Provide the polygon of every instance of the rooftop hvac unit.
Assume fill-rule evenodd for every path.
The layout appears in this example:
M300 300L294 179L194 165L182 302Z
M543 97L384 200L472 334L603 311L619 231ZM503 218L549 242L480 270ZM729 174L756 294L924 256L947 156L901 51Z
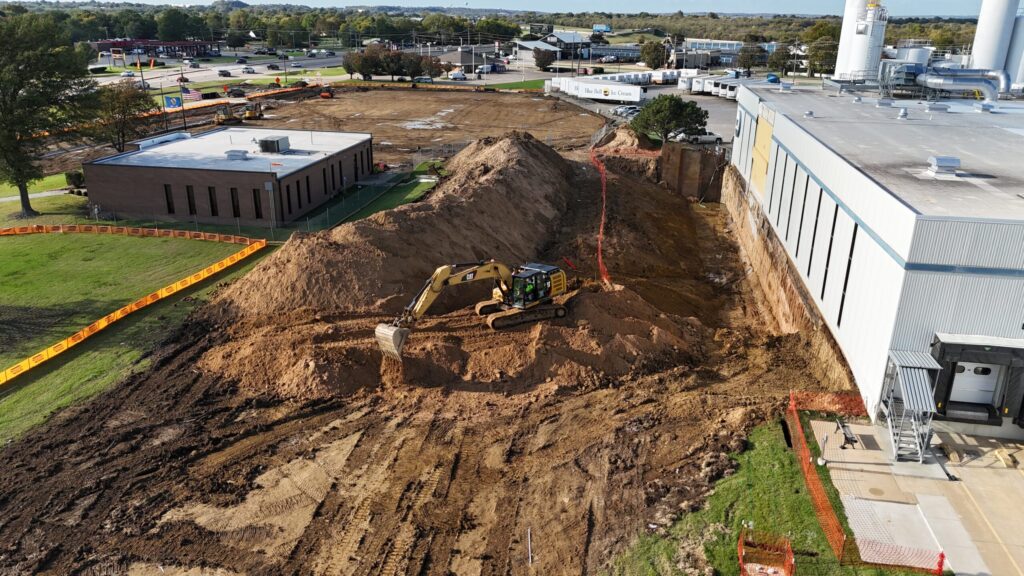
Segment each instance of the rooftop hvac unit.
M290 148L289 136L271 136L259 140L260 151L264 153L280 153L287 152Z
M956 175L957 171L961 167L961 162L959 158L950 156L931 156L928 158L929 166L928 171L932 174L945 174Z

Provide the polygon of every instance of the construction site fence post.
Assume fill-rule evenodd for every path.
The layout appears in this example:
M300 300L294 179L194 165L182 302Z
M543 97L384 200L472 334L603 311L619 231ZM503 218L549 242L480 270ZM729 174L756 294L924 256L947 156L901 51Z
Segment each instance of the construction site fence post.
M41 364L63 353L126 316L194 285L234 265L267 246L266 240L256 240L240 236L190 231L112 226L80 225L35 225L31 226L0 228L0 236L26 235L49 233L85 233L145 237L175 237L245 245L245 247L225 258L122 307L106 315L66 338L0 371L0 387L7 385L16 377Z

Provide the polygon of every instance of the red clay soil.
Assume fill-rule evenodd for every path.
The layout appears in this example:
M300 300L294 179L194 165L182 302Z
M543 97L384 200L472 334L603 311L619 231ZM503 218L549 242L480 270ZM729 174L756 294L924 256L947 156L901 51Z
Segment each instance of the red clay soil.
M531 535L534 574L595 574L640 534L698 506L714 481L733 469L724 453L741 448L747 431L779 410L790 388L814 388L815 376L800 335L777 336L766 326L719 206L698 207L635 178L611 175L605 261L619 287L605 291L588 282L564 320L492 333L455 298L419 324L409 341L410 358L401 366L382 359L372 344L372 325L397 310L437 264L491 257L573 264L580 279L595 277L594 246L601 195L593 169L562 159L525 135L478 143L452 163L454 175L425 202L330 232L296 238L193 318L158 353L152 368L85 405L68 410L0 451L0 572L7 574L337 574L528 574L527 533Z

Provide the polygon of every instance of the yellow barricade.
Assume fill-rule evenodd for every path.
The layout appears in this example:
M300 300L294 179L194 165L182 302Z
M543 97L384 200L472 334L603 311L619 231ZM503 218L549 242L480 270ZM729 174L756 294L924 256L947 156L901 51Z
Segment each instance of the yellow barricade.
M244 237L196 232L85 225L66 225L62 226L31 226L8 228L0 228L0 236L26 234L84 232L137 235L141 236L176 237L210 240L246 245L243 249L203 269L158 290L110 313L65 339L11 366L0 372L0 386L7 384L14 378L71 348L110 325L134 312L203 281L266 247L266 240L255 240Z

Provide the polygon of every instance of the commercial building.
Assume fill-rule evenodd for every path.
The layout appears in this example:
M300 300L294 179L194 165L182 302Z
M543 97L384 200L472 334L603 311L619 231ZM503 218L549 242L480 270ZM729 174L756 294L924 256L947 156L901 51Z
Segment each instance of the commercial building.
M540 39L544 42L556 47L559 51L559 59L584 58L588 58L591 45L591 41L588 35L570 31L554 31Z
M295 220L315 210L344 189L371 174L373 162L372 136L365 133L332 132L245 128L222 128L198 134L179 132L137 142L134 150L86 163L83 167L90 200L103 212L127 218L179 220L226 224L267 225Z
M732 164L736 170L723 191L743 236L756 239L783 284L792 289L776 291L794 307L807 306L827 329L852 372L870 415L887 420L899 458L919 459L929 439L932 418L955 421L992 436L1024 437L1024 163L1024 104L1011 102L893 100L828 92L818 88L773 87L752 84L741 87Z

